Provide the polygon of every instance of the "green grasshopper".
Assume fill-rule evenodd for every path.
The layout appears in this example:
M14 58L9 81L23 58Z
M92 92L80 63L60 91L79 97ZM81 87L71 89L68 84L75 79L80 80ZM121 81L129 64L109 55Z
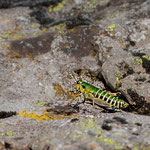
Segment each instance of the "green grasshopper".
M107 108L113 110L116 108L121 109L125 108L129 106L129 104L125 101L124 100L114 96L113 95L112 93L109 93L88 83L81 80L76 80L76 92L79 93L79 94L84 96L84 101L83 101L84 103L86 99L91 100L92 100L94 106L94 104L95 104L101 107Z

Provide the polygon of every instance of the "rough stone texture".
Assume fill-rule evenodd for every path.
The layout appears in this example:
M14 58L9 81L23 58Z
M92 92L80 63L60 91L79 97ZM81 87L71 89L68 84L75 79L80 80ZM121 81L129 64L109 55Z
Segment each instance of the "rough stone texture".
M150 88L150 56L149 43L150 37L149 33L150 29L150 25L149 0L110 0L104 1L94 0L77 0L64 0L56 6L47 8L44 7L44 12L49 9L49 14L51 22L47 22L47 28L42 28L45 21L41 22L31 13L36 11L27 7L18 7L6 9L0 9L0 149L29 150L48 150L46 149L62 150L93 149L97 150L104 149L133 149L150 150ZM74 79L70 79L69 74L73 73L85 81L103 89L109 90L112 92L120 91L124 100L130 103L130 107L124 111L120 110L113 112L107 111L97 106L93 106L89 101L84 104L80 104L79 107L72 105L77 102L68 94L74 87ZM34 119L21 117L17 112L24 110L28 113L41 114L44 108L51 119L48 121L42 121ZM47 20L49 15L46 15Z

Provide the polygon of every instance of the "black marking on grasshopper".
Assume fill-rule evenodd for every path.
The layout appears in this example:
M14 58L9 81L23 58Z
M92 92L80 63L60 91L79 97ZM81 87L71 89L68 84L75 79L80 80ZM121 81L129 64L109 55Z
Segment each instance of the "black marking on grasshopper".
M129 106L129 104L122 99L120 99L116 97L115 97L108 93L90 84L86 82L81 81L83 80L78 80L76 83L76 90L84 95L85 99L91 99L95 105L96 103L97 105L106 107L111 108L117 108L121 109L125 108Z

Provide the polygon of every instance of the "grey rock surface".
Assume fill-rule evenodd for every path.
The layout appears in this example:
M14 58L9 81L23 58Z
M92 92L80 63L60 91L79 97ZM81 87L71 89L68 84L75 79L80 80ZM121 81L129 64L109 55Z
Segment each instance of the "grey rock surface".
M57 6L46 8L50 16L56 21L45 28L31 15L32 9L27 7L18 7L6 9L0 9L0 149L5 150L9 149L20 150L75 150L79 149L96 150L117 149L150 150L150 144L150 74L150 56L149 43L150 37L149 0L110 0L104 1L92 0L86 1L65 0L60 2ZM123 110L109 111L105 110L98 106L93 105L88 101L77 106L71 91L75 89L75 80L70 78L70 74L74 74L79 78L99 88L112 92L120 92L123 99L130 104L129 108Z

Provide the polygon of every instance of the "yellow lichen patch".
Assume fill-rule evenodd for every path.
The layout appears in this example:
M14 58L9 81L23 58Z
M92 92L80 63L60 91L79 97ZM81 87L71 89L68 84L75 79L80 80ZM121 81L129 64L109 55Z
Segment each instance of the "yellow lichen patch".
M75 28L71 28L73 29L69 29L69 31L75 34L79 34L81 32Z
M33 24L32 23L31 28L36 28L36 26L37 25Z
M150 56L146 55L145 55L141 57L148 59L146 60L150 60Z
M89 0L83 5L84 9L93 9L97 7L98 4L99 6L100 2L99 0Z
M122 78L124 74L121 72L115 72L116 81L118 81Z
M115 147L116 150L118 149L122 149L123 148L120 143L116 141L111 138L107 138L103 137L103 134L99 126L98 125L97 121L93 119L89 119L88 121L77 123L76 125L80 126L82 130L86 132L84 133L84 132L81 133L83 134L77 134L76 137L79 138L82 136L86 136L84 135L87 133L87 129L88 130L92 132L94 131L95 134L96 132L95 138L102 143L107 145L111 145Z
M34 101L34 103L41 107L46 105L47 103L48 105L48 102L40 101Z
M61 11L65 5L65 4L69 2L69 0L64 0L55 7L51 7L49 8L49 12L53 12L51 11L57 12Z
M0 122L0 126L6 125L6 123Z
M111 32L113 32L116 26L115 24L112 24L107 27Z
M26 34L21 34L23 35L10 35L10 38L15 39L19 39L23 38L27 36Z
M0 133L1 136L10 136L10 137L14 136L14 134L12 130L10 130L4 133Z
M55 92L56 96L63 95L66 93L62 87L62 86L57 83L55 83L53 84L55 91L56 89L56 94Z
M29 118L42 121L52 120L54 118L49 117L46 115L46 111L44 110L43 109L42 115L39 115L32 112L31 113L27 113L26 110L22 110L24 111L18 112L19 115L25 118Z
M76 134L75 137L77 138L79 138L83 135L81 134Z
M0 38L0 39L4 39L9 38L9 37L13 32L14 31L10 31L6 32L6 33L1 35Z
M114 83L116 89L118 89L119 88L121 84L120 83L120 79L122 79L124 74L125 73L119 72L115 72L115 78L116 76Z
M22 29L25 29L27 27L24 25L23 24Z
M41 28L42 31L46 31L48 29L44 27Z
M136 64L141 65L143 62L141 58L137 58L134 60L134 64Z
M150 145L147 143L137 143L133 145L135 146L131 149L134 150L150 150Z
M76 125L80 125L78 126L82 127L80 128L84 130L87 129L91 131L93 131L93 130L99 134L97 135L101 135L102 131L101 131L99 127L98 129L97 122L97 121L92 119L87 120L89 121L77 123Z
M18 112L19 115L25 118L30 118L36 120L43 121L56 120L68 118L76 117L76 115L73 115L67 116L59 114L55 114L55 112L51 111L47 112L45 109L42 111L42 115L39 115L32 112L31 113L27 113L26 110L24 110L20 112Z
M39 31L34 32L32 35L35 36L39 35L41 32Z
M60 24L52 27L50 27L50 30L53 30L58 32L53 36L56 37L59 35L65 35L67 32L66 25L64 24Z
M76 136L76 138L80 138L81 136L85 136L86 133L87 133L87 130L93 132L93 131L97 133L97 135L101 135L102 134L102 130L101 132L100 128L98 128L97 123L97 121L93 119L89 119L88 121L76 123L77 127L78 126L84 131L86 131L85 133L83 132L82 133L82 134L77 133ZM95 137L96 139L96 136Z
M112 145L116 148L114 149L119 149L117 150L124 148L120 145L121 144L116 141L110 138L104 138L103 136L99 136L98 138L101 142L107 144L108 145Z

